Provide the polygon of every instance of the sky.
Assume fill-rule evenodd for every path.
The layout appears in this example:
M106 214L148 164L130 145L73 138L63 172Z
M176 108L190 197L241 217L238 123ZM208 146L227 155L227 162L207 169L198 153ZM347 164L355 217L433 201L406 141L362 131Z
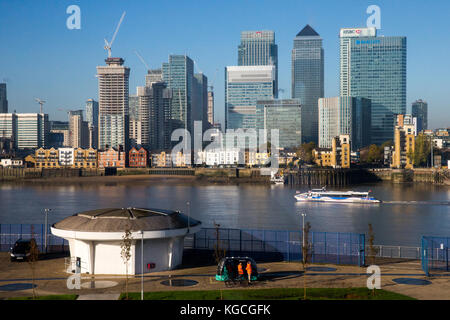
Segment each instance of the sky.
M365 12L370 4L379 6L381 14L381 29L377 31L380 36L407 36L407 112L411 112L411 103L419 98L427 101L429 106L429 128L450 127L450 60L448 56L450 49L450 1L387 0L358 1L352 0L329 1L277 0L174 0L170 1L140 0L84 0L80 1L50 0L0 0L0 82L7 82L9 108L10 112L38 112L40 106L33 100L37 97L47 101L43 108L52 120L67 120L67 110L83 109L88 98L97 99L98 84L96 76L96 66L105 64L104 38L110 41L122 13L127 12L112 48L112 56L125 58L125 66L131 67L130 94L136 94L136 87L145 85L146 68L136 55L137 50L151 68L160 68L170 54L186 54L196 62L196 72L203 72L214 87L215 95L215 120L224 121L224 70L226 66L237 65L237 50L240 40L240 32L246 30L274 30L278 46L279 80L280 98L291 98L291 52L295 35L308 23L323 37L325 61L325 97L337 96L339 92L339 29L346 27L365 27L370 14ZM70 5L79 5L81 13L81 29L69 30L65 24L70 15L66 11Z

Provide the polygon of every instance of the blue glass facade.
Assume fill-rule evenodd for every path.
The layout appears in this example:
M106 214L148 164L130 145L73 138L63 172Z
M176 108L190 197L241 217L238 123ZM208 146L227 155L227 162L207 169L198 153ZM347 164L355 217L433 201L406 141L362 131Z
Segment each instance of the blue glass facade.
M406 37L378 37L374 36L352 37L346 37L341 34L340 43L341 66L340 79L340 96L364 97L371 100L371 143L380 144L389 140L393 140L395 114L406 114Z

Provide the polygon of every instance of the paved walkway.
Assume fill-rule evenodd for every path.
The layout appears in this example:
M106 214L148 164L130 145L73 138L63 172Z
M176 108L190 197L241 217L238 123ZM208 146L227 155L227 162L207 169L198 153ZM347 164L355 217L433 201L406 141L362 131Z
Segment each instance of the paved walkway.
M118 294L86 294L78 296L77 300L118 300L120 296L120 294L116 293Z

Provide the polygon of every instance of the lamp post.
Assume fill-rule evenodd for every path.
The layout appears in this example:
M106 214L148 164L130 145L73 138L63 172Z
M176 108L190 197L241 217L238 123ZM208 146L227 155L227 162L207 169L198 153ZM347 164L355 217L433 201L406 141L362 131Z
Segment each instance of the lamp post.
M190 228L190 203L189 201L185 204L187 204L187 209L188 223L187 230L187 234L189 234Z
M46 254L47 252L47 241L48 233L47 235L48 231L47 233L48 227L48 213L52 210L48 208L46 208L44 209L45 215L45 235L44 244Z
M301 213L302 219L302 255L303 263L305 263L305 256L304 251L305 245L305 235L304 218L305 220L306 213Z
M144 249L143 251L144 245L144 231L142 230L140 231L141 237L141 300L144 300L144 292L143 287L144 279Z

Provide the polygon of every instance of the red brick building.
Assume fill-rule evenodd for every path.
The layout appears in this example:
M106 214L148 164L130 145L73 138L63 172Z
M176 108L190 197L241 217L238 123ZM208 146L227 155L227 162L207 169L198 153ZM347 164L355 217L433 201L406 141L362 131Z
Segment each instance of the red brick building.
M124 151L120 151L116 149L111 147L105 151L99 151L98 154L98 167L101 168L111 167L120 168L125 168L126 164L126 154Z
M143 168L147 167L148 159L148 153L142 146L139 150L134 147L129 151L129 167L134 168Z

